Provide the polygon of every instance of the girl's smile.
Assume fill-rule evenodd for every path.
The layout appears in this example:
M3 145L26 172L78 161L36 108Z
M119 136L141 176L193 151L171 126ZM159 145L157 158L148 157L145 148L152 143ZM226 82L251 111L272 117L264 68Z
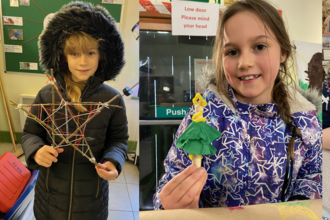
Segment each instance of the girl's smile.
M256 75L247 75L239 77L238 78L243 81L242 83L248 82L247 83L254 81L262 75L260 74Z
M261 21L261 20L255 13L248 11L244 11L239 13L238 13L226 21L224 28L224 45L223 64L225 76L228 82L235 91L235 95L238 100L246 103L261 104L272 102L272 90L274 86L274 82L279 71L280 63L284 62L286 58L286 54L281 54L281 50L279 45L275 36L269 27Z
M87 73L89 70L88 69L86 70L77 70L83 74Z

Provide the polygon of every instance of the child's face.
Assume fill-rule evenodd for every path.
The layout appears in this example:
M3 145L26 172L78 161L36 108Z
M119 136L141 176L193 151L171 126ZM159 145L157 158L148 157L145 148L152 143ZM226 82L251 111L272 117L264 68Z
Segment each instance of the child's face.
M87 51L87 53L80 50L74 50L76 51L67 55L68 68L72 74L72 78L74 82L86 82L90 76L93 76L96 71L98 67L99 57L99 53L98 48L93 47L89 47Z
M225 76L228 82L236 92L235 95L239 101L246 103L259 104L267 103L272 101L271 92L280 67L280 63L284 62L286 58L286 54L281 54L280 45L276 42L274 33L267 27L268 31L266 30L262 21L256 14L248 11L244 11L237 14L228 19L224 27L224 46L223 63Z

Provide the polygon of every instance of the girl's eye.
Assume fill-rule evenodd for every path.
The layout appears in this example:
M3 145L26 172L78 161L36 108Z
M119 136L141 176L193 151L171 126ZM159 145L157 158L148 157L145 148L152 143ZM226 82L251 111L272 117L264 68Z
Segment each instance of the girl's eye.
M265 49L266 47L266 46L262 44L258 44L255 48L256 50L260 51Z
M226 55L231 56L235 56L239 53L238 52L237 50L231 50L227 52Z
M94 55L96 53L94 52L89 52L89 55Z
M71 53L71 56L77 56L77 53Z

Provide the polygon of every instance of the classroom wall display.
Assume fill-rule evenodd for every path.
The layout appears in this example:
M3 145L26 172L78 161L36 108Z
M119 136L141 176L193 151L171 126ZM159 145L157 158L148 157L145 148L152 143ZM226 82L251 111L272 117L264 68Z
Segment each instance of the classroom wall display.
M299 41L292 41L295 48L295 58L297 78L300 86L304 91L311 88L318 90L320 95L322 92L323 68L324 70L322 59L323 59L322 48L322 44L314 43ZM317 116L322 123L322 111Z
M19 4L9 0L1 0L0 10L2 10L2 20L1 25L3 36L5 65L4 70L7 72L44 73L39 64L38 39L44 27L45 20L49 19L53 13L57 12L64 4L68 4L72 0L18 0ZM89 2L94 5L100 5L107 9L112 16L116 21L119 32L120 28L125 0L87 0L83 2Z
M308 88L314 88L320 91L321 94L322 88L322 48L321 44L307 42L299 41L292 41L296 49L296 71L300 86L305 90Z
M330 36L322 36L322 48L325 49L330 49Z

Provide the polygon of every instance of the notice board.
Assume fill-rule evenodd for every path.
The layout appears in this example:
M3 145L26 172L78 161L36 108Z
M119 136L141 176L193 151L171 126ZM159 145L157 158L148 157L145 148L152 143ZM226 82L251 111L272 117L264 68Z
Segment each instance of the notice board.
M43 24L44 20L48 14L57 12L62 6L72 1L68 0L0 0L2 13L2 18L0 19L3 36L2 37L4 45L5 72L43 73L43 71L39 65L38 39L43 29ZM83 2L89 2L94 5L100 5L107 9L111 15L116 20L117 26L120 32L120 23L122 18L124 4L124 0L88 0ZM110 4L105 2L115 2ZM20 25L12 25L16 23Z

